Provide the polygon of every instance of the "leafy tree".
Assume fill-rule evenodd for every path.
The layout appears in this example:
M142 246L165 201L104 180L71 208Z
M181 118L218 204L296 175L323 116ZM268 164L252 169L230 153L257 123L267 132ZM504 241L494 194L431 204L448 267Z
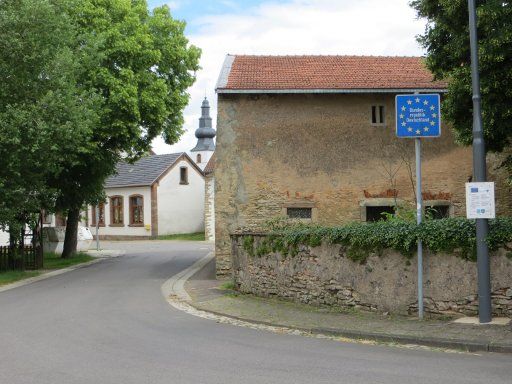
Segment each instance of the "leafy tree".
M73 46L73 32L69 18L62 10L67 0L2 0L0 4L0 73L2 80L0 87L0 227L9 229L12 243L21 240L20 235L26 224L34 221L41 209L52 210L55 205L58 191L48 184L48 179L57 175L64 169L63 153L72 153L79 142L90 136L92 124L97 120L95 112L94 99L87 90L77 86L78 67L75 53L69 48Z
M152 140L162 134L167 143L175 143L182 134L183 117L182 111L190 99L185 90L195 82L195 71L199 69L198 65L200 50L189 44L184 35L185 23L173 19L167 6L159 7L150 14L145 0L83 0L69 9L70 16L77 29L79 46L85 54L78 82L90 91L99 94L100 100L97 110L99 120L93 128L91 140L52 183L60 192L57 202L58 207L69 211L63 257L69 257L76 249L76 235L80 208L85 204L99 200L105 179L114 172L115 164L123 157L133 161L149 150Z
M472 101L468 9L467 0L414 0L409 3L417 12L418 16L427 20L426 32L418 38L421 45L427 49L427 65L437 79L447 79L449 83L448 92L443 102L443 116L452 122L458 141L463 144L470 145L472 141ZM498 0L478 0L477 5L478 32L483 124L487 150L499 152L509 146L512 134L512 5L510 1ZM512 172L512 157L508 156L505 163Z

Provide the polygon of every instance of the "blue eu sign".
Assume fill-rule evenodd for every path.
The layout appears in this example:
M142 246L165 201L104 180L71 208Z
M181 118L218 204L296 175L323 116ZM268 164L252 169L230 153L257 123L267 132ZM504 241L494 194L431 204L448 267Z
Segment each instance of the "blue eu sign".
M412 94L408 95L397 95L395 104L396 106L396 135L399 137L409 138L426 137L439 137L441 133L440 98L439 94Z

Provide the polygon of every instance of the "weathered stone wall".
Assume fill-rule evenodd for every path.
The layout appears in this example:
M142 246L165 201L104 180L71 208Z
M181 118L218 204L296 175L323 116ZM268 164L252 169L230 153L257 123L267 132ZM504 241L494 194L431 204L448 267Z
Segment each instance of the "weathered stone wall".
M414 144L412 140L395 138L394 95L378 94L326 95L235 95L219 94L218 105L217 163L215 173L216 185L215 208L216 254L219 275L228 272L231 265L230 257L231 249L230 234L241 228L257 230L266 220L281 215L285 206L296 204L308 204L313 207L315 220L324 225L334 225L362 219L363 206L379 197L389 197L389 189L397 190L397 199L414 203L414 191L409 170L414 173ZM444 125L441 139L423 139L423 193L430 199L448 200L454 215L465 215L465 184L472 175L471 149L456 147L449 129ZM503 170L489 166L489 179L497 181L497 214L509 213L512 203L510 189L502 176ZM371 125L371 105L385 105L386 126Z
M215 226L214 203L214 187L215 181L213 173L211 173L205 176L205 239L211 241L215 240Z
M407 263L406 258L396 252L388 250L381 256L371 255L365 264L356 263L347 258L343 247L339 245L324 245L314 248L303 246L295 257L284 257L277 252L260 257L250 256L243 248L243 235L233 235L233 271L235 282L240 291L266 297L275 296L303 303L318 305L327 305L402 314L409 314L417 312L417 281L416 258ZM476 263L452 255L440 254L426 254L424 258L424 296L425 312L433 314L458 314L475 315L478 309ZM512 260L507 257L504 249L491 256L491 266L493 313L499 316L512 316ZM256 245L264 236L255 236Z

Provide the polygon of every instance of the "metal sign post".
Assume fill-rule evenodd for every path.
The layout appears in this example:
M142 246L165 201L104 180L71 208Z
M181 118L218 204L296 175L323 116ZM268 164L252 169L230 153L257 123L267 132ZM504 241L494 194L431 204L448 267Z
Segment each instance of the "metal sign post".
M486 155L485 144L482 126L480 83L478 68L478 53L475 0L468 0L470 41L473 102L473 170L475 182L486 182ZM478 282L479 318L479 323L486 323L491 322L492 318L491 285L490 282L490 264L487 244L485 240L488 234L488 219L479 217L476 221L476 238Z
M423 212L422 181L421 168L421 137L439 137L441 133L440 98L438 94L413 94L411 95L397 95L395 104L396 106L396 135L400 138L415 138L416 178L416 196L417 204L416 209L417 225L421 224L422 220ZM418 306L418 315L421 320L424 316L423 283L423 253L422 242L419 238L417 242Z
M420 225L422 221L423 204L422 189L421 160L421 138L415 138L416 178L416 191L417 209L416 214L417 220L417 224ZM417 239L417 266L418 276L417 280L418 288L418 317L423 320L424 314L423 289L423 251L421 239Z

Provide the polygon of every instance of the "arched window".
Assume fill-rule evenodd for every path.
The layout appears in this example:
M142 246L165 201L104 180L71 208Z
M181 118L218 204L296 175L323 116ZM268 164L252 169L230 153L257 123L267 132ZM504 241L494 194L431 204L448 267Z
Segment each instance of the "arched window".
M197 164L201 163L202 157L201 159L201 154L197 154L196 159L196 163L199 163Z
M123 224L123 196L113 196L111 197L110 198L110 225L115 226L122 226Z
M99 206L99 222L98 226L103 226L105 225L104 218L105 220L104 211L104 203L100 203ZM96 226L96 211L97 207L96 206L92 206L91 213L91 226Z
M135 226L144 226L143 204L144 200L142 195L133 195L129 197L130 219L130 225Z

